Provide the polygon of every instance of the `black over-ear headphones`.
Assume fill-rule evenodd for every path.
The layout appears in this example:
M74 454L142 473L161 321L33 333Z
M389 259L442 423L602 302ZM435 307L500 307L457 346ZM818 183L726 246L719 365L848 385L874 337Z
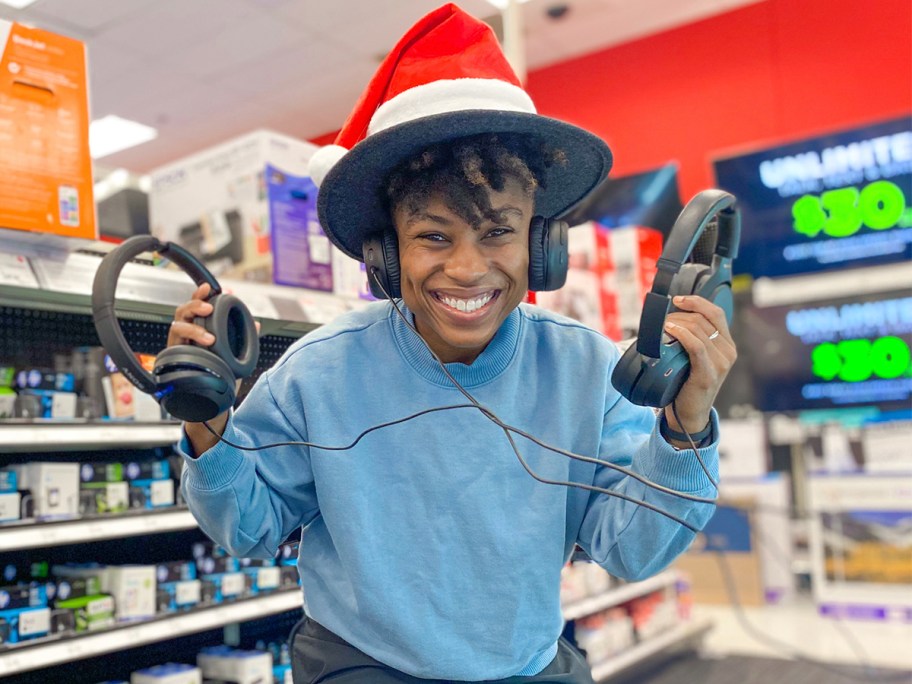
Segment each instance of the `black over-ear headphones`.
M636 344L627 349L612 374L612 382L616 389L634 404L661 408L671 403L688 377L690 369L689 357L679 342L663 333L667 314L678 309L672 305L672 296L697 294L722 307L730 324L733 312L733 296L731 290L732 260L737 257L740 233L740 214L734 206L736 197L720 190L710 189L699 193L686 205L676 221L657 265L658 270L653 285L644 302ZM713 219L718 219L718 236L711 264L682 263L691 255L702 233Z
M529 247L529 289L533 291L545 291L556 290L563 286L566 280L568 267L568 225L565 221L534 216L530 224ZM401 297L398 239L395 232L391 229L383 232L372 233L364 239L362 251L372 295L380 299ZM382 288L377 284L375 279L380 281Z
M140 390L155 397L168 413L179 419L191 422L200 422L212 419L232 406L236 397L236 380L250 375L256 367L259 351L259 344L254 319L245 305L235 296L223 293L216 279L201 262L180 246L148 236L136 236L130 238L105 256L96 273L93 285L92 306L96 330L103 346L120 371ZM158 354L151 375L144 369L127 343L115 313L115 295L117 282L124 265L141 253L154 251L168 258L190 276L198 286L206 282L211 286L208 301L214 308L209 317L197 317L194 322L202 326L215 337L215 342L209 349L191 343L169 347Z

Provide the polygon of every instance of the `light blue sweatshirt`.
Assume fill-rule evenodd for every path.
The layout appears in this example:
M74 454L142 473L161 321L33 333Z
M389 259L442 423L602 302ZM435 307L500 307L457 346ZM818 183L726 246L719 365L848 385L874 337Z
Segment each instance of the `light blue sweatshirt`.
M181 484L190 507L206 534L236 555L269 557L294 530L303 527L298 564L309 616L377 660L417 677L474 681L540 673L554 658L562 625L559 591L561 569L577 543L610 573L630 580L649 577L667 566L690 542L694 533L663 516L614 497L536 482L520 465L501 429L470 407L431 414L368 434L355 448L341 453L295 446L246 453L220 443L196 459L187 457ZM619 355L613 342L571 320L523 304L510 315L489 345L471 365L447 364L456 379L503 420L563 449L629 467L662 485L709 497L714 491L691 451L677 451L660 436L654 411L627 403L609 382ZM301 439L323 445L347 445L365 428L432 407L466 403L415 335L385 301L344 316L295 342L273 368L263 374L227 425L223 437L246 446ZM712 515L713 505L689 502L654 490L609 468L571 460L516 437L517 445L532 469L544 478L594 484L651 502L700 528ZM700 451L716 479L717 457L715 444ZM179 447L186 455L191 448L185 438Z

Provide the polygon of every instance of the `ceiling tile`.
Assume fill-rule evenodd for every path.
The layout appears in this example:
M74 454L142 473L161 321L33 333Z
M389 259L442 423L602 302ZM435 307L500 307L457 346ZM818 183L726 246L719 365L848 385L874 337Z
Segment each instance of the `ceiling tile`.
M34 18L36 24L40 24L41 18L47 18L70 25L90 35L105 26L131 15L141 15L148 6L153 4L156 0L42 0L32 8L27 8L23 15Z
M107 42L127 47L137 52L151 56L160 57L169 55L174 51L205 45L216 36L240 24L256 13L256 9L243 0L161 0L140 14L106 27L103 36Z
M169 56L172 63L180 63L183 69L196 77L205 78L233 73L234 69L271 53L281 60L281 50L312 41L312 36L304 29L281 21L265 13L259 13L210 36L188 49L174 52Z

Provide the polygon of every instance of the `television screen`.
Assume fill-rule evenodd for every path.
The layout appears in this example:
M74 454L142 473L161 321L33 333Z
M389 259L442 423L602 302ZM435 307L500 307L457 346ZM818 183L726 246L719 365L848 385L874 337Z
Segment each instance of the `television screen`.
M744 312L744 340L755 388L757 408L764 411L787 411L874 406L887 410L909 409L912 398L912 363L909 356L912 343L912 297L907 289L826 300L765 307L750 306Z
M632 226L650 227L659 230L666 237L683 207L678 190L676 163L669 163L657 169L621 177L609 177L598 186L567 215L563 217L572 226L589 221L596 221L609 228Z
M733 263L734 272L773 277L899 262L912 258L912 119L907 117L713 161L717 186L736 195L742 214L742 231L739 258Z

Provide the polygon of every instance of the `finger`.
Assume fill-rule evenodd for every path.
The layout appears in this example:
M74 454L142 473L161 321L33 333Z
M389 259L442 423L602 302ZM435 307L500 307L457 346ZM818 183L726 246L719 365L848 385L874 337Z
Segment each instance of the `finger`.
M673 323L687 327L693 327L694 331L700 330L707 338L714 333L716 329L713 323L700 314L684 312L675 312L668 314L666 320L672 321Z
M203 283L197 287L192 296L193 299L200 299L204 300L208 297L211 289L209 283Z
M718 330L721 336L725 337L728 341L732 341L725 313L723 309L712 302L702 297L694 295L687 296L677 296L672 299L675 306L682 310L699 314L706 318L713 326L714 330Z
M723 373L730 365L728 358L724 352L718 348L698 326L692 322L687 325L678 325L671 321L666 321L665 329L668 334L678 341L687 353L692 367L691 376L703 376L700 384L709 387L714 383L719 374Z
M175 344L185 344L192 341L202 346L211 346L215 341L215 337L203 327L189 322L176 320L172 322L169 332L169 339L168 346Z
M208 302L197 299L194 299L178 307L175 312L175 320L182 321L188 321L192 322L195 317L205 317L211 314L213 310L213 306Z

